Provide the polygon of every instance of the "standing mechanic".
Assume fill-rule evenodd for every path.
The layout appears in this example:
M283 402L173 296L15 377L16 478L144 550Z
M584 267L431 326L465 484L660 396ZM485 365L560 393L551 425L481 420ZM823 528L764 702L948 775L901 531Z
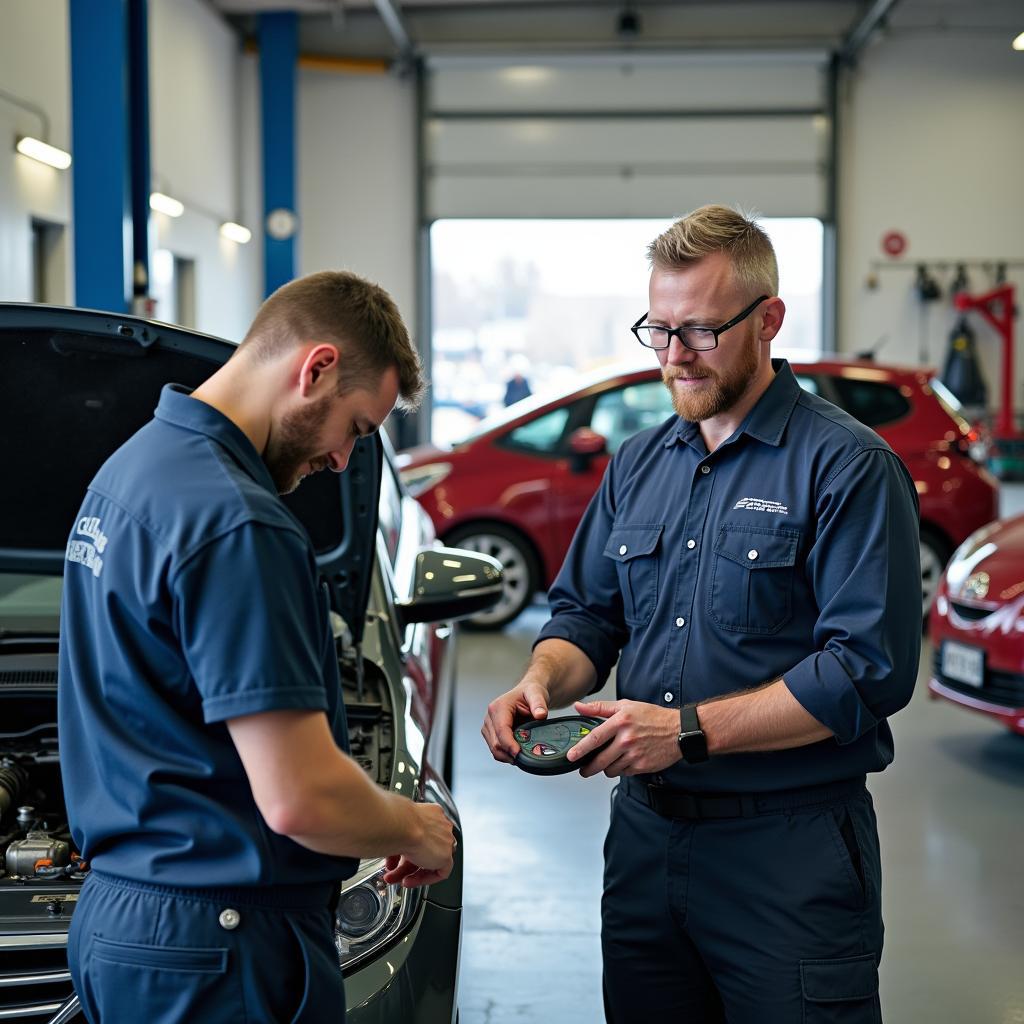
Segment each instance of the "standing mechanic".
M771 242L757 225L728 208L709 205L678 221L651 244L650 311L632 328L640 342L656 352L678 416L623 443L579 527L550 597L552 611L521 683L490 705L482 732L496 760L510 761L516 750L511 725L576 701L577 712L607 719L574 749L573 760L605 745L581 774L619 777L606 844L602 928L606 1014L614 1024L655 1021L755 1024L879 1021L877 965L881 957L880 860L876 821L864 776L891 763L894 743L886 718L907 704L915 681L922 629L915 487L900 460L877 435L831 404L801 389L787 363L768 356L785 313ZM620 655L617 701L579 704L579 698L600 688Z
M166 385L153 419L107 460L90 486L79 515L102 542L102 571L67 562L61 623L59 713L63 778L74 839L92 865L70 927L69 958L75 987L90 1022L302 1021L337 1024L344 1014L344 991L333 939L333 904L340 879L352 875L362 857L389 856L387 880L413 886L445 879L452 868L453 829L440 808L382 792L347 754L347 728L325 592L318 585L314 551L301 525L278 497L321 469L343 472L356 438L375 432L399 400L414 406L423 388L422 369L398 310L384 290L350 273L322 272L291 282L264 302L239 350L195 392Z

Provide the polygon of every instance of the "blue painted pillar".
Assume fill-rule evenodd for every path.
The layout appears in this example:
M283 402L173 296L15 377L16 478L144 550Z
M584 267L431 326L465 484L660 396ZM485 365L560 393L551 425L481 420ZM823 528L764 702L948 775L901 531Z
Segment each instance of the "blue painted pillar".
M297 229L296 200L296 103L298 40L298 21L295 12L280 12L261 15L259 32L261 101L264 237L264 290L266 296L295 277Z
M148 19L147 0L128 0L129 6L129 127L130 179L133 231L133 293L136 298L147 296L149 291L150 254L150 213L149 200L151 185L149 102Z
M128 0L69 0L72 120L75 298L78 306L126 313L131 305L132 226L128 136L129 132Z

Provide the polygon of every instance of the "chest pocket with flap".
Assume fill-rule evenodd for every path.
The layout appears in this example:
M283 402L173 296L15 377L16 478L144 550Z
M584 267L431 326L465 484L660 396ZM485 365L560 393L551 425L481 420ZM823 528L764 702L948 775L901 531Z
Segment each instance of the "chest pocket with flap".
M625 622L631 626L644 626L650 621L656 604L659 580L658 547L665 524L616 524L611 532L603 554L615 562L622 596Z
M707 606L712 619L722 628L733 631L763 634L775 633L791 619L795 565L800 536L799 529L753 527L746 524L723 524L714 547L711 585L708 591Z

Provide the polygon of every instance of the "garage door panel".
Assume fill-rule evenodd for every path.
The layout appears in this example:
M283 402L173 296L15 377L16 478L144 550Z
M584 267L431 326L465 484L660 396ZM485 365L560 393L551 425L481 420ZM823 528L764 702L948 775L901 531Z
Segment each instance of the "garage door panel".
M535 174L518 175L489 168L483 173L445 174L428 182L428 200L435 217L493 218L590 217L675 217L708 202L719 202L754 210L766 216L818 216L825 199L821 176L815 172L796 173L644 174L625 175L591 170L585 178L574 172L559 176Z
M823 93L822 58L816 55L768 59L752 56L739 65L734 59L704 55L647 65L617 61L613 66L549 65L525 62L498 67L436 67L430 78L430 108L436 112L498 111L511 112L527 109L590 111L596 110L647 111L798 108L821 105Z
M615 165L694 162L748 162L753 155L766 152L785 153L785 163L824 160L826 136L811 118L705 119L657 119L637 117L624 121L596 119L526 119L473 121L439 119L430 124L431 164L441 170L467 163L519 164L525 166L560 164L572 165L592 161Z

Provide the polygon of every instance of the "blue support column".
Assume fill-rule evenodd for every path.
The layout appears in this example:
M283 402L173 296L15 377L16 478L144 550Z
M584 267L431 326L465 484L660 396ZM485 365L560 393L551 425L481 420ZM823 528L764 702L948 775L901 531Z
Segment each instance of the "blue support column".
M125 313L131 304L132 219L129 162L129 115L128 20L126 0L69 0L72 118L75 297L76 305Z
M261 15L259 32L261 100L264 236L264 287L266 296L296 276L296 102L298 39L297 14L281 12Z
M129 0L129 25L130 137L129 141L131 202L133 226L133 295L138 298L147 296L149 291L150 253L150 217L149 198L151 190L150 131L149 115L148 0Z

